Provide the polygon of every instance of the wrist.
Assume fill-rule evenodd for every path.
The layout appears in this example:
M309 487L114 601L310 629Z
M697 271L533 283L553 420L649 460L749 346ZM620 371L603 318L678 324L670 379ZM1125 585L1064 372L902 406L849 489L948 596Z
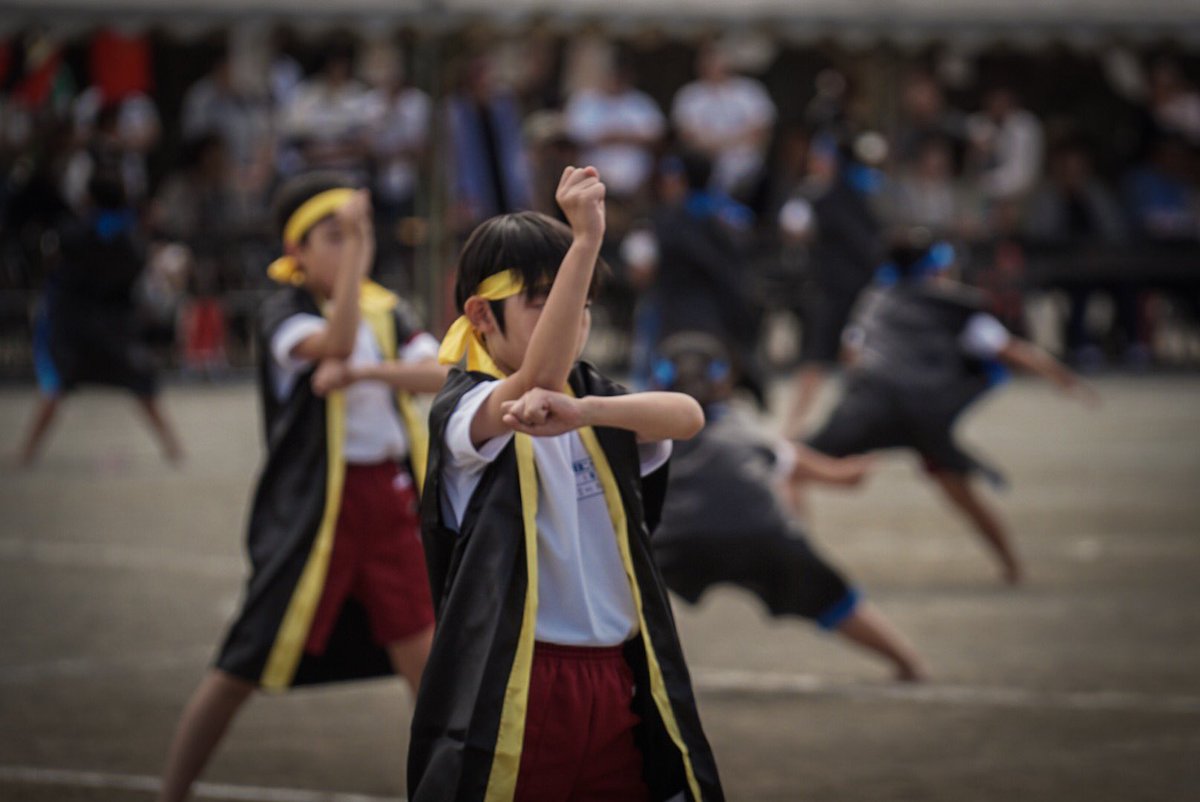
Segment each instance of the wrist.
M599 425L601 422L603 397L593 396L584 396L577 399L580 412L580 417L581 425L589 427Z
M603 234L600 232L589 232L573 231L573 244L584 250L593 251L598 254L603 242Z

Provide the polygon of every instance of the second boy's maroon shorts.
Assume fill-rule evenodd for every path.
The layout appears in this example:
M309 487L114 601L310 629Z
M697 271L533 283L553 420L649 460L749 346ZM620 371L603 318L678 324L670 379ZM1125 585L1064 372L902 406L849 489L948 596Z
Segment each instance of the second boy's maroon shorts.
M340 509L324 588L305 647L310 654L322 654L346 600L352 597L365 606L374 642L384 646L412 637L433 624L434 617L420 533L416 489L409 473L392 462L373 465L347 465Z

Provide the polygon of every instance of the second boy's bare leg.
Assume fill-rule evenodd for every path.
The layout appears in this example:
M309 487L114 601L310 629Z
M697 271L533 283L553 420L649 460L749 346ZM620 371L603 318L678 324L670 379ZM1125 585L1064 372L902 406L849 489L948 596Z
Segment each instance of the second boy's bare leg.
M181 802L186 799L190 788L204 768L233 718L254 691L255 685L218 669L213 669L204 678L190 700L181 718L169 750L159 798L160 802Z
M429 653L432 642L434 628L431 626L414 636L388 645L386 649L394 671L407 681L415 698Z
M971 486L966 475L942 471L932 474L940 487L953 504L964 513L1000 559L1003 569L1005 581L1011 584L1018 584L1023 576L1023 568L1004 526L996 514L987 507Z

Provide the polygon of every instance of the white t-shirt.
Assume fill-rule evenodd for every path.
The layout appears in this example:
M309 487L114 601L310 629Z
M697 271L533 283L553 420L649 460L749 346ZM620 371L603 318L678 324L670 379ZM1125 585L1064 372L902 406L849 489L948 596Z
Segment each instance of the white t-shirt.
M722 139L744 135L755 129L771 125L776 117L775 105L761 83L748 77L733 77L718 83L698 81L685 85L674 98L671 117L677 127L686 132L700 132ZM733 190L739 184L753 177L762 166L764 154L761 146L739 144L724 149L716 157L713 168L713 182L726 191Z
M596 166L611 192L617 195L633 194L649 179L653 166L653 157L650 145L628 144L600 144L604 138L616 135L643 137L660 137L665 127L665 118L652 98L640 91L630 89L617 95L593 90L584 90L571 98L565 110L566 125L569 136L584 148L580 163Z
M537 517L538 539L538 607L536 640L564 645L611 646L625 642L639 631L638 617L602 489L593 464L577 431L557 436L532 438L539 484ZM447 457L442 476L443 496L441 503L448 526L457 529L483 473L512 439L512 432L493 438L476 450L470 439L470 425L477 411L499 382L483 382L464 395L448 421L445 437ZM660 468L670 458L671 440L639 445L642 476Z
M396 202L407 200L415 194L418 174L418 166L415 159L408 155L393 155L400 150L416 150L424 146L428 136L432 111L432 103L428 95L417 88L408 87L395 96L381 91L372 92L371 99L376 108L370 116L376 121L372 139L372 148L379 162L375 188L385 200Z
M1011 340L1011 334L1003 324L991 314L978 312L970 317L959 338L959 343L964 352L978 359L985 360L995 359Z
M349 464L373 464L389 460L400 460L407 456L409 447L407 434L394 402L394 391L385 381L358 381L343 390L346 404L346 426L343 453ZM274 388L277 398L281 399L288 394L301 374L311 366L312 362L292 355L292 350L303 340L327 327L325 319L316 315L301 313L287 318L276 331L270 343ZM383 358L370 327L365 321L360 321L354 348L348 363L355 366L379 364ZM398 357L400 361L417 361L437 357L438 341L422 331L400 347Z

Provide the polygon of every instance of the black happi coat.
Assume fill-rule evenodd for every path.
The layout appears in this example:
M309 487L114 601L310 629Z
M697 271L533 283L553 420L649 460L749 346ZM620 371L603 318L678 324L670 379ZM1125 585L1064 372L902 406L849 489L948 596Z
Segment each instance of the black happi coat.
M490 375L455 370L434 403L430 419L430 452L427 490L422 499L423 536L438 622L433 645L414 712L408 767L409 798L415 802L440 802L504 798L489 786L502 718L515 715L505 697L521 636L526 593L531 581L526 569L525 540L515 441L510 442L485 472L470 501L458 534L447 527L441 506L440 478L447 422L462 397ZM645 779L655 799L669 799L684 791L686 800L696 798L689 782L688 762L702 800L723 800L715 763L700 723L666 591L652 556L646 519L655 524L666 480L664 470L642 480L635 436L627 430L595 428L596 436L613 472L627 516L631 560L641 596L643 618L655 655L648 655L641 635L626 645L626 657L637 680L634 709L642 721L636 738L643 754ZM624 390L581 362L570 374L570 386L577 395L620 395ZM652 662L655 658L661 670L663 694L688 754L684 758L652 697Z
M314 611L324 585L324 571L316 571L306 584L302 579L322 527L335 524L341 498L329 499L330 461L344 465L338 426L344 424L344 409L331 410L332 399L319 398L311 389L312 369L300 375L284 399L276 398L269 350L271 339L283 322L297 313L322 314L312 296L301 287L288 287L268 297L261 310L258 333L260 351L259 384L268 454L253 500L247 532L247 545L252 571L239 614L231 626L216 662L219 668L269 689L378 676L393 673L385 651L373 642L365 610L354 598L347 599L322 656L302 652ZM415 328L399 308L391 311L390 342L379 343L385 356L395 353L395 345L409 339ZM297 607L311 611L308 615L295 613Z

